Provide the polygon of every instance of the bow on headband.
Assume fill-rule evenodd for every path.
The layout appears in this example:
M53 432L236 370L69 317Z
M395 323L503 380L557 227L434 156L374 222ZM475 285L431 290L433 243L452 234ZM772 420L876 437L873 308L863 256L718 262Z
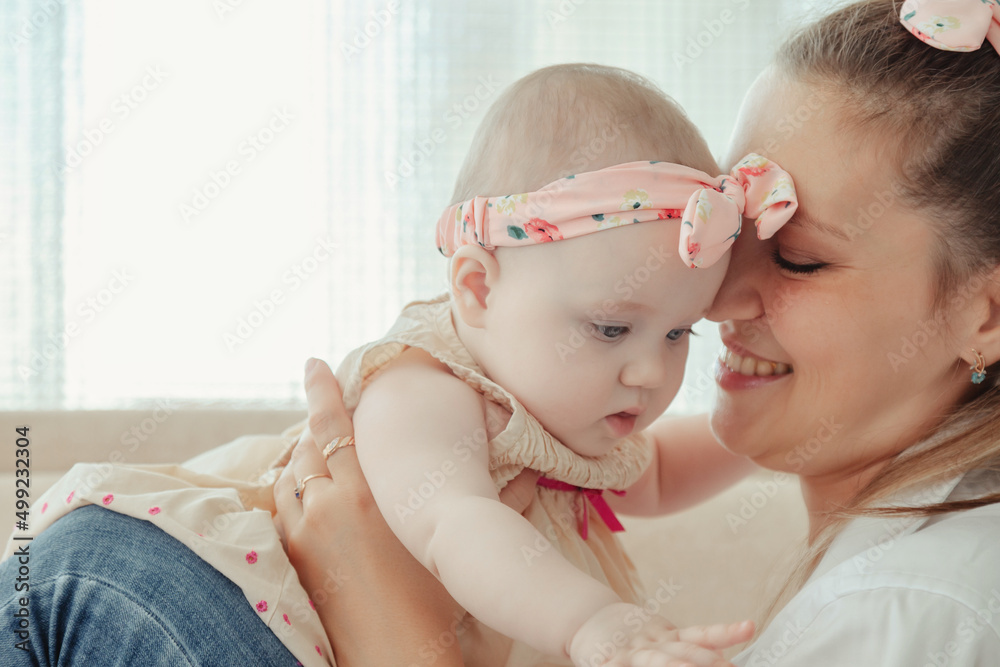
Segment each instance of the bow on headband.
M695 169L666 162L634 162L565 177L535 192L499 197L477 197L446 209L437 225L437 246L449 258L462 245L477 244L488 249L520 246L563 240L629 224L668 219L682 219L679 254L690 267L707 267L723 256L739 235L743 215L756 219L758 238L770 238L793 214L798 206L791 178L777 164L752 153L735 166L731 175L714 177Z
M900 11L900 22L914 35L929 45L942 50L964 52L978 50L987 39L1000 54L1000 0L905 0Z

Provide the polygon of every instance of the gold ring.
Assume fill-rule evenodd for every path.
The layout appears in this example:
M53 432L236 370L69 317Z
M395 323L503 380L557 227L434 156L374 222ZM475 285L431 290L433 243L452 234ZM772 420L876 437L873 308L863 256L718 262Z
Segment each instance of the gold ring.
M354 446L355 442L354 435L350 436L343 436L334 438L323 450L322 452L324 459L328 459L334 452L343 447Z
M301 480L297 481L295 489L295 497L301 500L304 490L306 483L316 478L324 477L328 477L327 475L317 474L313 474L307 476Z

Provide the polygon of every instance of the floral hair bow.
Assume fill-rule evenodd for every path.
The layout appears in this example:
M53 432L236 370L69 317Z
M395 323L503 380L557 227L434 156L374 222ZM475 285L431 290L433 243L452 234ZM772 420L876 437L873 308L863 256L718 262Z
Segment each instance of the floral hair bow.
M715 177L686 166L662 162L632 162L562 178L534 192L498 197L476 197L448 208L440 218L437 227L437 246L449 258L461 245L476 244L488 249L521 246L562 240L630 224L660 220L681 219L679 255L690 267L708 267L722 257L739 235L743 214L756 219L759 238L768 238L792 216L798 204L791 178L776 164L753 153L742 160L729 175Z
M739 235L743 216L754 219L759 240L770 238L792 217L798 205L795 189L790 176L775 163L759 155L751 153L734 166L730 175L718 177L716 185L698 190L693 194L684 212L680 240L681 257L692 267L709 266L724 254ZM720 242L723 233L729 234Z
M929 45L942 50L965 52L978 50L987 39L1000 54L1000 0L905 0L900 11L900 22L914 35Z

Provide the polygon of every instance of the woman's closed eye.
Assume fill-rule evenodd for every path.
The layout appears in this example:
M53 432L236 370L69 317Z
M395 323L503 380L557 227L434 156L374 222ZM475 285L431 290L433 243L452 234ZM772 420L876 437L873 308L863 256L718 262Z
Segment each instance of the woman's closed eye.
M829 265L823 262L797 263L791 262L782 256L778 247L774 247L771 252L771 258L774 264L784 271L800 275L813 274Z
M630 332L630 326L621 324L612 324L590 323L594 334L598 339L610 342L620 339Z

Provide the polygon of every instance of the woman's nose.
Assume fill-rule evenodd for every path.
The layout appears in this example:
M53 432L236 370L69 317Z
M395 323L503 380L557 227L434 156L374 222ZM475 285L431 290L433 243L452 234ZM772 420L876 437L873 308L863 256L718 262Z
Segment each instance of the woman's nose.
M751 220L744 220L740 236L735 242L732 248L732 255L725 278L706 316L707 319L718 322L729 320L752 320L763 314L763 304L761 298L761 283L768 266L767 249L769 244L757 239L755 225Z

